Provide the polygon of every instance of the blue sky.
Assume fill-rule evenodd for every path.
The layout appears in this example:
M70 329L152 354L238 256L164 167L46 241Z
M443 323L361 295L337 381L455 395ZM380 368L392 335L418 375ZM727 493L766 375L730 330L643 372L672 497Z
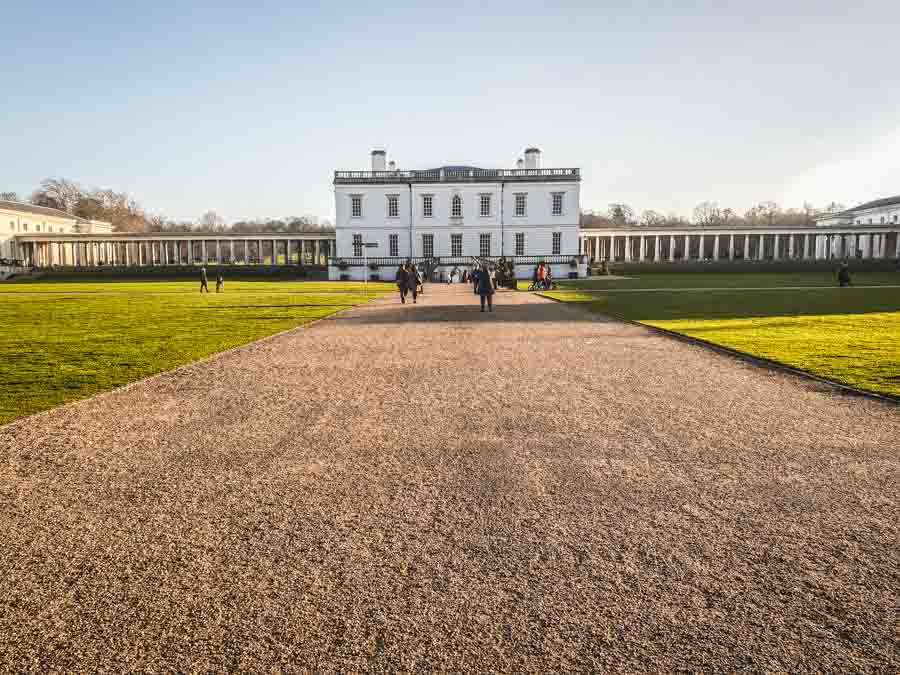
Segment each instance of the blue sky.
M590 210L621 200L636 208L689 214L696 203L709 198L739 210L772 198L785 205L851 203L900 193L900 69L898 63L900 4L894 1L846 2L603 2L307 3L263 0L255 3L157 2L136 9L127 3L49 2L4 6L4 52L0 73L7 86L0 128L4 160L0 165L0 189L29 193L44 177L58 176L133 193L146 207L176 219L195 219L212 208L228 219L312 214L333 217L332 170L367 168L370 149L383 146L402 168L423 168L452 162L510 168L528 144L543 148L545 166L578 166L583 169L582 206Z

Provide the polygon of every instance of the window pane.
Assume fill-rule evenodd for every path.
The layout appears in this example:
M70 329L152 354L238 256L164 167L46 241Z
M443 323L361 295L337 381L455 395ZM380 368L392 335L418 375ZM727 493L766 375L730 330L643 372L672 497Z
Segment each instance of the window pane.
M429 234L423 234L423 257L433 257L433 235Z
M462 234L451 234L451 256L458 257L462 256Z
M560 255L561 249L561 233L557 232L553 232L552 251L552 255Z
M390 234L389 237L389 256L394 257L399 257L399 251L398 240L399 238L397 234Z
M362 257L362 234L353 234L353 249L355 257Z
M490 247L491 249L491 237L490 232L486 234L481 234L479 242L480 244L480 256L485 257L489 257L491 254Z
M515 238L515 255L520 256L525 255L525 233L516 233Z

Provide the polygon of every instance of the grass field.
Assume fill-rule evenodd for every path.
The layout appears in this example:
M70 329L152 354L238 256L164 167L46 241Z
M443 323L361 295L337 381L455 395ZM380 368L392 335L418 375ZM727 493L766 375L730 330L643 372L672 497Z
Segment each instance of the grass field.
M615 286L600 290L596 281L573 282L545 295L561 301L583 303L594 311L670 330L756 356L767 358L852 387L900 398L900 274L858 275L852 288L836 288L826 274L750 275L645 275L639 279L623 280Z
M366 301L361 283L239 281L226 283L225 294L199 294L197 282L118 282L27 282L2 284L0 292L0 424L140 379L308 322ZM368 284L370 297L393 289L393 284Z

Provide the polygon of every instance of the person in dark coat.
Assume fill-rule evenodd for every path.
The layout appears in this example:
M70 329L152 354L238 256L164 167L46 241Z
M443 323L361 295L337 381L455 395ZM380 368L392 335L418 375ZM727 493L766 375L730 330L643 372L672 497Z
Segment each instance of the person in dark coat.
M407 263L406 267L407 273L406 280L407 278L407 290L411 293L414 305L417 301L418 289L418 271L415 265L411 263Z
M476 293L480 296L481 312L485 312L485 307L486 301L490 312L493 312L492 298L495 291L493 281L489 272L486 268L477 270L475 283Z
M850 286L851 282L848 262L846 260L841 263L837 275L840 287L845 287Z
M204 290L208 293L210 292L208 286L207 271L205 267L201 267L200 274L200 290L201 294Z
M396 275L396 282L400 293L401 301L404 305L407 291L408 279L408 273L405 264L401 264L398 268Z

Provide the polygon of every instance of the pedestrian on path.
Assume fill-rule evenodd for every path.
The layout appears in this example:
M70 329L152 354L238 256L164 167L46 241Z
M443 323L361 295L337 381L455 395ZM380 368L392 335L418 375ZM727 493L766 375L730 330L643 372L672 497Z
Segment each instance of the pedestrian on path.
M407 271L406 275L407 291L411 293L414 305L417 301L418 290L418 273L415 265L411 263L407 263L406 269Z
M396 275L396 281L400 294L401 301L404 305L406 301L405 299L407 290L408 276L407 270L405 264L401 264L398 268Z
M495 291L493 281L490 272L484 268L477 271L475 285L477 293L480 297L481 312L485 311L486 302L491 313L493 310L492 298Z
M207 271L205 267L201 267L200 274L200 283L201 281L200 290L201 294L205 290L208 294L209 292L207 276Z

